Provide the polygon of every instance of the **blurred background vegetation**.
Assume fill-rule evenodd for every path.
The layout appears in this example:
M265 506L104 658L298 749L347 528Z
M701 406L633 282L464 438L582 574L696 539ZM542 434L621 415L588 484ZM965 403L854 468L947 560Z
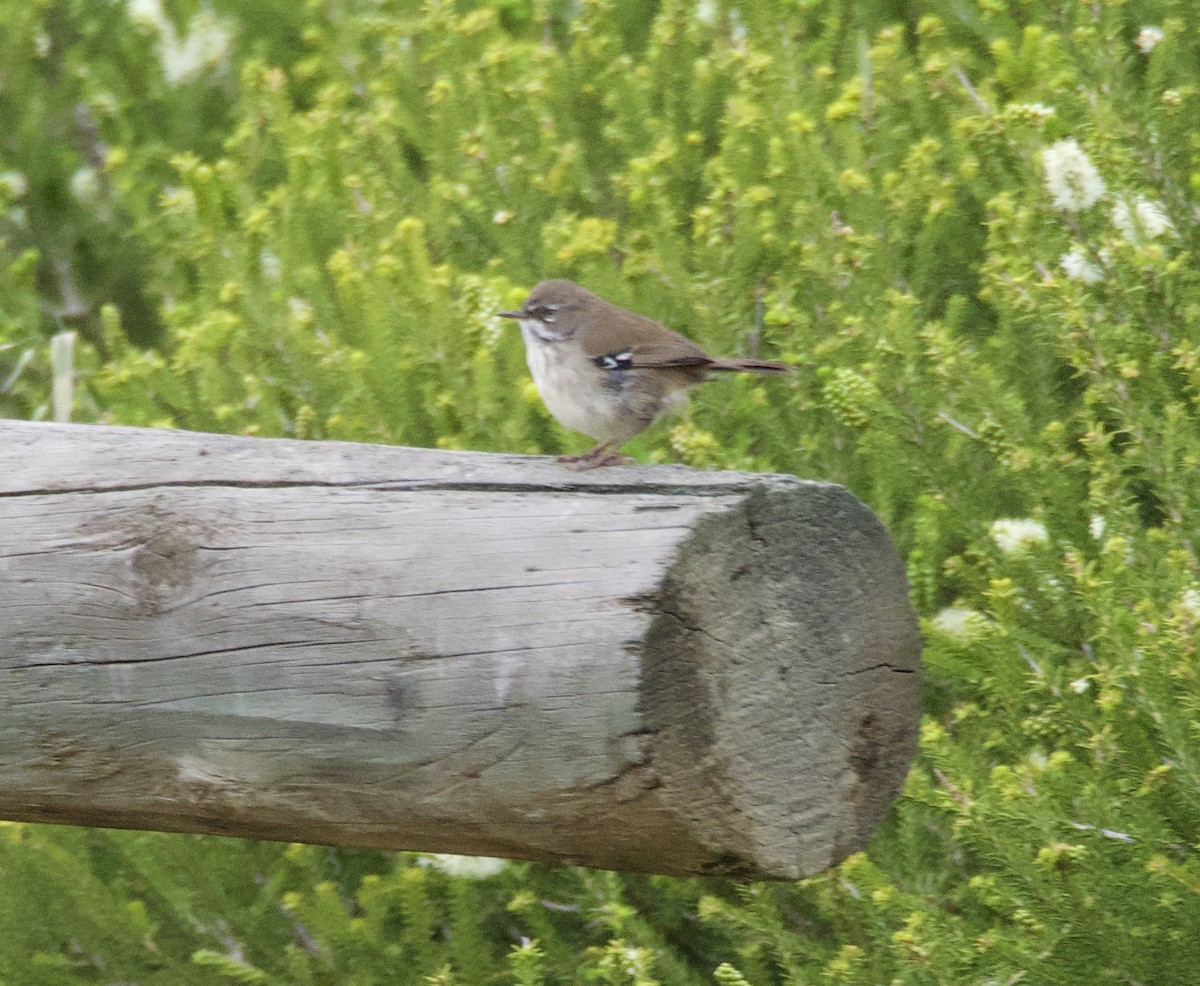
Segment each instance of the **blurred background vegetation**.
M715 352L787 359L799 370L791 381L727 380L696 392L690 416L655 428L629 447L640 459L789 472L846 484L886 520L905 559L927 641L927 719L905 794L869 849L829 873L791 885L747 885L181 836L0 824L0 983L411 984L1193 983L1200 958L1200 575L1200 275L1196 265L1200 188L1200 6L1192 0L426 0L0 0L0 415L549 454L585 447L547 418L525 372L520 338L493 319L544 276L567 276L687 333Z

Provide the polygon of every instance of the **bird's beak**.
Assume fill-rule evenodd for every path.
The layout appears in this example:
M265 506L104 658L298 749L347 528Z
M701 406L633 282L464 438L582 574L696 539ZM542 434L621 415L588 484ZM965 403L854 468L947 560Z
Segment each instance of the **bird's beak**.
M525 317L525 313L522 311L509 311L507 312L499 312L495 313L497 317L505 318L518 319Z

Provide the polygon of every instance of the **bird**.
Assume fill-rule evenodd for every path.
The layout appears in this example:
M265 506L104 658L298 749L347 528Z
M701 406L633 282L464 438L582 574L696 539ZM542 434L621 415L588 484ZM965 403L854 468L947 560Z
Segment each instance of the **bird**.
M660 415L686 404L687 390L715 372L788 373L793 369L786 363L747 358L718 358L708 355L698 344L648 317L617 306L571 280L553 279L536 284L519 310L498 312L496 316L519 321L529 370L545 407L563 426L594 438L599 444L581 455L560 455L557 460L578 471L624 462L619 448L651 425Z

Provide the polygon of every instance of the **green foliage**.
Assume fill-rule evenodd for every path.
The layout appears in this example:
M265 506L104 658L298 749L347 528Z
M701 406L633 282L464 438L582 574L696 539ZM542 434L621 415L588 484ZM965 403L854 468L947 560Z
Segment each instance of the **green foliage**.
M75 418L233 432L534 452L580 447L548 418L527 380L520 341L493 317L543 276L568 276L688 333L714 352L782 357L798 368L791 381L730 379L696 391L690 417L650 432L631 447L644 460L792 472L844 482L886 519L907 562L914 601L926 621L927 710L918 761L890 820L865 853L796 886L740 886L512 865L484 880L452 875L416 857L20 826L0 828L0 982L322 983L692 983L1193 982L1200 951L1200 573L1200 276L1196 263L1200 186L1200 9L1190 0L1027 3L978 0L651 3L549 0L196 4L0 3L0 414L51 415L51 336L77 330Z

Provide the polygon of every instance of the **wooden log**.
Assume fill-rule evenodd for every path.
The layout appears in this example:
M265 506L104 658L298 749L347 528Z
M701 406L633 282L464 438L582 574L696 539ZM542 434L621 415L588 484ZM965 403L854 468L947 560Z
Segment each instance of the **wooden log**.
M880 521L842 487L782 476L699 472L681 467L622 467L575 474L544 458L222 436L159 430L0 421L0 818L499 856L664 873L789 879L820 871L863 846L900 787L914 750L919 714L919 638L901 564Z

